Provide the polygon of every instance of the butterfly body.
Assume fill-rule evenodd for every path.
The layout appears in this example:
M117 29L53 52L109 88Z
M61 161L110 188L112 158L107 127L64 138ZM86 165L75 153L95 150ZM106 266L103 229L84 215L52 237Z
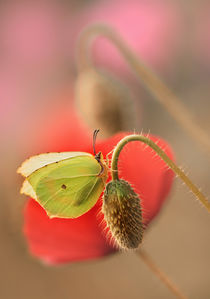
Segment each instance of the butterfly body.
M100 153L95 157L89 153L79 152L66 152L62 153L52 153L42 154L30 158L24 162L18 170L18 172L22 174L26 178L21 189L21 192L34 198L46 211L49 217L74 218L79 217L93 207L102 193L108 176L106 163L104 162L102 154Z

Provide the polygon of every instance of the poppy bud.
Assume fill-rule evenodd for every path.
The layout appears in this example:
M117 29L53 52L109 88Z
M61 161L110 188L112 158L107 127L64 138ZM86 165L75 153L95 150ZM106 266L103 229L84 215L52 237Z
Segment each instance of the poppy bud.
M104 194L102 211L104 215L105 220L110 229L112 235L119 246L120 247L126 249L133 249L138 247L142 240L143 236L142 211L141 212L140 200L138 196L131 187L129 183L123 180L115 180L108 183L105 190Z
M109 75L90 69L86 69L80 73L76 82L76 86L75 88L77 108L91 129L99 128L103 133L103 137L107 137L119 131L132 129L136 127L137 119L136 113L138 110L129 91L121 82Z

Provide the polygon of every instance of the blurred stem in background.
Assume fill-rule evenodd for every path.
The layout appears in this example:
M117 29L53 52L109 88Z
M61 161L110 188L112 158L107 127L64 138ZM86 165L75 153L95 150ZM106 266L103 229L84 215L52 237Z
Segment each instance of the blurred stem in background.
M188 110L174 94L163 83L153 72L153 71L146 66L129 47L123 39L111 28L105 25L97 24L88 27L81 33L80 38L78 44L78 67L80 71L94 66L91 60L90 53L91 47L93 42L96 37L101 36L105 37L113 43L119 51L131 68L136 74L138 79L142 82L149 92L153 95L155 99L159 101L176 121L201 147L204 150L208 153L210 158L210 139L207 133L198 125L191 115Z
M188 299L168 277L155 263L150 256L146 251L141 249L141 250L136 251L137 254L141 259L149 268L161 281L177 298L184 299Z

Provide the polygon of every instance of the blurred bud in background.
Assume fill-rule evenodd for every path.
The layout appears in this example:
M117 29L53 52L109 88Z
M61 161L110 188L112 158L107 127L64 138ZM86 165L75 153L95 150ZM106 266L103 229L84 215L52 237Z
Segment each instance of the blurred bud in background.
M97 71L93 69L86 69L79 74L75 87L75 97L78 110L91 129L93 130L97 128L101 129L100 135L104 137L108 137L117 132L124 130L134 130L137 126L138 121L140 117L138 104L135 98L126 86L122 83L106 73Z

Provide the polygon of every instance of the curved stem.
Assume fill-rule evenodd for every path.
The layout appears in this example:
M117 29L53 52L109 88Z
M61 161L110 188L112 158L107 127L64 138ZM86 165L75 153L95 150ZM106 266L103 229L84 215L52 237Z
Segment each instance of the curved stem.
M157 144L150 139L144 136L135 134L133 135L129 135L125 137L118 143L113 152L111 164L112 178L114 180L119 180L118 173L118 162L120 153L125 145L130 142L135 141L139 141L144 143L153 149L158 155L173 171L187 186L193 193L197 198L205 207L208 211L209 213L210 211L210 204L206 198L198 188L193 183L188 177L166 154Z
M141 249L141 250L136 251L137 254L142 260L150 269L165 285L177 298L182 299L188 299L168 277L154 262L147 252Z
M79 40L78 47L78 66L80 70L87 67L94 66L90 59L91 58L89 52L91 43L98 35L106 37L109 40L114 44L131 68L136 74L138 79L142 82L147 89L165 108L178 124L182 125L186 132L198 143L202 146L202 149L205 149L210 155L210 139L207 133L200 127L196 124L188 110L172 92L163 83L153 72L153 71L144 65L144 64L137 56L129 47L123 39L112 29L105 25L97 25L93 25L84 30L81 35Z

